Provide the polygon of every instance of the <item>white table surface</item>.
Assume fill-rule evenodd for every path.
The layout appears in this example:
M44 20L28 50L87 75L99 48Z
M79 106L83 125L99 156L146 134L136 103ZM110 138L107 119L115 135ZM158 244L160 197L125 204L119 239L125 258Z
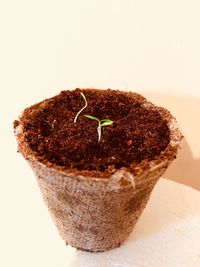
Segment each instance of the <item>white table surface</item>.
M129 239L119 248L103 253L91 253L79 252L64 243L59 236L43 202L33 176L31 181L25 182L23 191L18 196L18 189L12 190L14 203L10 205L6 218L5 227L10 230L1 233L1 251L0 266L14 266L27 267L44 266L53 267L57 266L62 267L169 267L200 267L200 192L175 182L164 179L160 179L153 192L150 200L147 206ZM31 178L31 175L27 175L24 180ZM13 186L18 184L14 181Z

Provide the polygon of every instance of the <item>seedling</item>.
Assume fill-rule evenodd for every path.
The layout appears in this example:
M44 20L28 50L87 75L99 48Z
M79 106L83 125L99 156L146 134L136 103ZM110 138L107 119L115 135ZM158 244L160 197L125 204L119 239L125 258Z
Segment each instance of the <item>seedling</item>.
M54 129L56 123L57 123L56 119L54 119L51 125L52 129Z
M80 93L85 103L84 107L80 110L79 111L76 115L74 119L74 123L76 123L77 119L80 114L87 106L88 105L87 100L85 96L81 91Z
M92 120L96 120L98 123L97 131L98 135L98 143L100 142L101 138L102 127L109 126L113 124L113 121L112 121L108 119L104 119L100 120L97 118L93 116L89 115L84 115L85 117Z
M52 123L50 123L46 120L44 120L53 130L55 126L55 125L57 122L57 120L55 118Z

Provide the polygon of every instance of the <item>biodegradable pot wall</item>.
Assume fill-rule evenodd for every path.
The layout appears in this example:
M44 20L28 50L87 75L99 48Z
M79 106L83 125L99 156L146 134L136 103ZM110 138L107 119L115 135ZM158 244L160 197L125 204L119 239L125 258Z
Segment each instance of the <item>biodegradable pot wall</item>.
M93 252L105 251L119 246L128 237L147 203L152 190L159 179L176 156L182 137L174 118L167 110L154 105L141 96L135 93L113 90L77 89L73 91L63 91L60 95L47 99L24 110L19 120L14 123L19 150L32 168L35 174L45 202L57 227L60 234L67 244L82 250ZM103 129L101 140L97 142L96 122L89 121L83 114L99 116L113 120L113 126L108 126ZM79 94L82 90L88 101L88 107L80 113L75 125L74 118L77 112L85 105Z

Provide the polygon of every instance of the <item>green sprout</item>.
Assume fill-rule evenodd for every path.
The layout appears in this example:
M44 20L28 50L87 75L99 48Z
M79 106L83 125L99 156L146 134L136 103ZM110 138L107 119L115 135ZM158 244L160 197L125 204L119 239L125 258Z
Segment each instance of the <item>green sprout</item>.
M93 116L89 115L84 115L85 117L92 120L96 120L98 123L97 131L98 135L98 143L99 143L101 139L101 135L102 127L112 125L113 123L114 122L108 119L104 119L100 120L97 118Z
M57 121L58 120L54 119L51 125L52 129L54 129L55 125L57 122Z
M53 129L54 129L57 122L57 120L55 118L52 123L50 123L46 120L43 120Z
M81 91L80 93L85 103L84 107L80 110L79 111L76 115L74 119L74 123L76 123L78 117L82 111L86 108L88 104L87 105L87 100L85 96Z

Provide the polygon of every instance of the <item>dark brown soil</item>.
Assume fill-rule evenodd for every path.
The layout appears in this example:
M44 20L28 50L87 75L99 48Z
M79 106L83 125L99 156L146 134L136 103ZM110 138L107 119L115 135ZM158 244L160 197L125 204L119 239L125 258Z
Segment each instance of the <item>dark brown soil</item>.
M87 89L83 90L78 89L71 91L64 91L50 100L48 105L35 116L30 115L31 119L26 115L23 122L26 133L26 137L32 150L36 152L41 157L60 166L64 166L67 168L75 168L82 170L112 171L122 167L127 167L133 162L138 163L145 159L152 160L164 150L170 141L169 130L166 121L163 120L158 112L154 109L148 111L140 104L146 100L136 93L133 98L119 91L111 90L93 90ZM98 144L97 127L98 123L85 117L84 114L88 114L96 117L100 119L111 119L114 125L103 127L101 140ZM74 118L79 110L84 106L84 102L80 94L81 91L84 92L88 102L88 106L78 117L76 124L74 122ZM31 107L26 112L31 114Z

